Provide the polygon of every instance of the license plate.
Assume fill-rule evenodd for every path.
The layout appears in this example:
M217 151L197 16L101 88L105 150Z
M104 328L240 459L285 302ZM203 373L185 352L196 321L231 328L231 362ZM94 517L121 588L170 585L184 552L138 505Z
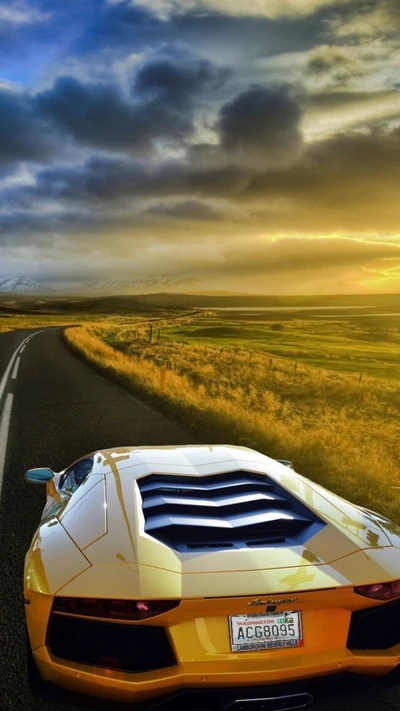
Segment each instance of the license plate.
M270 649L294 647L302 646L301 614L298 610L294 612L274 613L266 615L238 615L229 617L231 647L231 651L250 651L264 649Z

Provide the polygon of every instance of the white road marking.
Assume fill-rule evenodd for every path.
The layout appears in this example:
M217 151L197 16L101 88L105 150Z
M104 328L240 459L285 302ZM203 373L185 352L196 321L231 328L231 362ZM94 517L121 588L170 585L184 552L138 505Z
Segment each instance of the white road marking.
M12 375L12 380L15 380L17 377L19 366L22 358L18 357L15 363L14 369Z
M2 412L0 428L0 496L1 498L1 493L3 478L7 446L8 437L11 415L13 399L13 393L8 393L6 400L5 405Z
M2 378L0 382L0 403L7 383L8 378L13 366L14 362L18 355L22 345L22 350L24 349L28 341L43 331L43 328L41 330L29 335L30 336L26 337L13 354L6 369Z
M26 347L26 343L25 345L23 345L19 352L22 354Z
M13 366L14 362L17 357L21 344L20 344L12 356L7 367L5 371L2 379L0 382L0 401L1 401L7 382L8 378ZM26 344L27 338L22 342L22 345Z
M9 429L11 416L12 406L14 395L8 392L0 419L0 497L1 495L2 483L3 479ZM42 331L41 329L25 338L15 351L11 358L0 382L0 403L7 384L10 373L13 367L12 379L16 379L21 358L19 356L25 348L29 340Z

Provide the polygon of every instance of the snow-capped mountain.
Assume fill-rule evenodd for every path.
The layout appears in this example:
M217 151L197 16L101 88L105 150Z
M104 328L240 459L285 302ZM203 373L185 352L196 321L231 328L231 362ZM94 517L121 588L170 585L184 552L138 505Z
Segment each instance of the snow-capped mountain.
M139 294L159 292L198 290L201 286L200 282L193 278L177 278L164 275L164 276L149 277L142 280L99 280L82 284L80 291L84 291L93 294L95 293L100 294L111 294L115 293L122 294Z
M33 280L25 276L11 278L0 279L0 293L27 294L44 294L49 293L60 296L70 294L87 294L91 296L102 295L130 295L160 292L172 292L197 291L201 289L201 283L193 278L179 278L163 275L143 279L123 280L112 279L106 280L90 280L82 282L67 283L45 282Z
M27 277L23 276L21 277L0 279L0 292L3 292L19 294L26 294L39 293L43 294L47 292L54 291L46 283L33 280Z

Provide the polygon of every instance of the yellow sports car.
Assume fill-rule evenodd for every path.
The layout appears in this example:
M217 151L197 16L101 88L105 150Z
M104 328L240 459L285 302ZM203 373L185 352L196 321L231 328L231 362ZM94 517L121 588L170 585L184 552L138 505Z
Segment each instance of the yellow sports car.
M140 708L203 708L207 698L212 700L212 708L230 710L303 708L313 699L313 682L320 678L337 680L345 672L395 683L400 682L400 528L379 514L351 504L297 473L283 461L277 461L245 447L212 445L172 447L128 447L91 453L57 475L48 469L28 470L26 480L47 483L47 504L25 560L25 605L28 635L28 669L34 687L49 682L73 691L116 701L137 702Z

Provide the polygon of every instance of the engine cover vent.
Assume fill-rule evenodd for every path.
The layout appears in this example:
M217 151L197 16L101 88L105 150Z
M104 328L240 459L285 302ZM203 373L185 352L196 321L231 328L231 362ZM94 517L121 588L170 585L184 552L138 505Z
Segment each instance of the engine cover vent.
M229 549L297 545L302 544L326 525L317 516L282 487L265 475L242 471L198 477L157 474L149 475L137 481L142 499L146 533L174 549L181 551Z

